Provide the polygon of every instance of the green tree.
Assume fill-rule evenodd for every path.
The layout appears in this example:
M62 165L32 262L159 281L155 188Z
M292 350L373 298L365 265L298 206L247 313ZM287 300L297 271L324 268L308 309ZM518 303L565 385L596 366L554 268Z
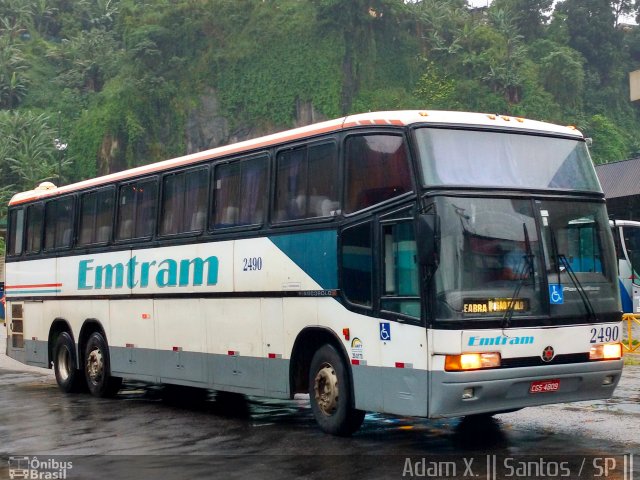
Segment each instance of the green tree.
M25 74L28 69L28 64L20 48L10 36L4 34L4 31L0 30L0 108L12 109L18 105L27 93L28 80Z
M573 109L581 109L584 95L585 82L584 65L584 59L581 54L569 47L555 44L551 42L544 41L545 53L538 61L542 83L546 91L552 94L555 100L566 108Z
M44 114L37 115L30 112L18 112L0 111L0 150L3 154L1 169L7 185L15 185L17 191L33 189L44 180L56 181L61 168L69 166L71 162L70 158L61 159L54 143L57 134L50 126L50 121L48 116Z
M492 8L506 11L514 20L514 26L519 35L522 35L527 41L531 41L541 37L544 35L545 26L549 19L553 4L553 0L494 0L492 4Z
M615 28L616 18L609 0L566 0L555 7L563 14L569 36L569 46L580 52L587 61L587 67L598 74L598 85L606 85L616 81L623 72L621 67L622 33Z
M593 143L590 150L594 163L599 164L627 159L630 153L629 146L629 141L626 134L612 121L604 115L598 114L590 118L588 124L585 128L585 135L592 137Z

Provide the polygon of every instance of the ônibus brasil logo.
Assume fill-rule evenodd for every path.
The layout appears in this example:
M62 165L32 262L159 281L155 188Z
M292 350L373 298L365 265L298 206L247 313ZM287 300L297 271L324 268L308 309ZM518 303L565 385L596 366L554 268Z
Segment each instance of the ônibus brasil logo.
M69 461L61 461L54 458L38 459L38 457L18 456L10 456L8 460L9 478L13 479L54 480L62 480L68 478L68 471L73 468L73 462Z

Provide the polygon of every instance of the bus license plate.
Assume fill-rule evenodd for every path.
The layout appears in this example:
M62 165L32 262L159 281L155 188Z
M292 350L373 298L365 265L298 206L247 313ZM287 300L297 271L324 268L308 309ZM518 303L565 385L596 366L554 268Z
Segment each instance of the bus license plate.
M532 393L545 393L558 391L560 386L560 379L554 379L552 380L547 380L537 381L531 382L529 392Z

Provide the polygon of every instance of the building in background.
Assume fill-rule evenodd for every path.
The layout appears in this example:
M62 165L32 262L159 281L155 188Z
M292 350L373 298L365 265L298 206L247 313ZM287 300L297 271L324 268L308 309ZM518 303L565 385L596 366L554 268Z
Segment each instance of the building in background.
M598 165L595 168L604 192L607 203L607 208L611 218L640 221L640 157L634 159Z

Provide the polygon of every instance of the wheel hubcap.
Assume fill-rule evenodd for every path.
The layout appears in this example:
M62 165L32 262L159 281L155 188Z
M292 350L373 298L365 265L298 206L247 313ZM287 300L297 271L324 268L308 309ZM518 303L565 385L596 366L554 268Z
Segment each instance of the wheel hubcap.
M60 348L57 357L58 373L62 381L65 381L69 378L71 370L71 360L69 351L65 348Z
M328 416L334 414L337 408L339 395L338 380L335 370L330 364L325 364L318 372L316 375L314 384L315 400L322 413Z
M102 354L99 349L93 349L89 354L87 360L87 370L90 380L94 383L99 383L102 378L104 370L104 362Z

